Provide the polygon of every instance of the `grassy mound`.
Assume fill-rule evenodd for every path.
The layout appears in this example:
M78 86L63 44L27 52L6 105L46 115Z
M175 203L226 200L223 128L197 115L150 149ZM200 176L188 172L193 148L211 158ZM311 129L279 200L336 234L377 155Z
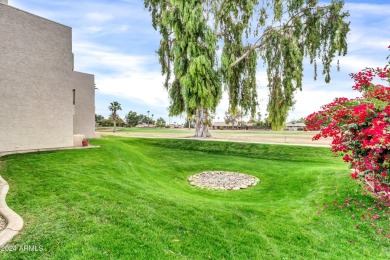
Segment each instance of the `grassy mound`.
M389 239L368 227L355 228L355 219L349 218L345 211L325 211L318 214L318 205L330 204L360 189L349 178L347 165L334 158L328 149L322 148L179 140L122 138L109 137L98 140L92 140L92 144L102 146L98 149L74 150L14 155L1 158L0 174L11 184L7 203L25 219L25 228L11 243L19 249L25 246L36 246L38 251L26 250L0 253L2 259L30 259L39 258L62 259L181 259L314 258L390 258ZM201 190L189 185L187 181L188 176L208 170L220 170L246 173L261 179L257 186L237 191L219 191ZM358 195L360 199L369 203L370 198Z

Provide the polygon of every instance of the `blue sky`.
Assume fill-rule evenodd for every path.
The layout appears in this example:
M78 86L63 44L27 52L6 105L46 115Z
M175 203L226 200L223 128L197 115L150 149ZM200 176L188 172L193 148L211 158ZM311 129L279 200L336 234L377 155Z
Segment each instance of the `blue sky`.
M167 108L169 104L168 96L162 85L163 79L156 54L160 38L159 34L153 30L149 13L143 8L143 0L9 0L9 5L66 25L73 28L73 51L75 55L75 70L94 74L96 85L98 89L96 93L96 113L107 117L109 113L108 108L110 102L117 101L122 104L122 111L118 114L122 117L131 110L144 114L149 110L155 119L160 116L168 121L168 113ZM341 72L333 70L331 83L326 84L321 76L314 82L312 70L309 66L305 65L303 91L296 94L296 106L289 114L289 120L306 116L319 109L321 105L331 102L334 98L342 96L352 98L358 94L351 90L352 82L349 77L349 73L358 71L367 66L371 67L384 66L389 52L386 47L390 45L390 0L352 0L346 2L345 9L350 11L351 32L348 39L349 49L347 56L340 58ZM260 112L266 115L266 106L268 98L265 75L265 68L258 67ZM222 119L228 103L226 95L217 109L216 118ZM183 122L184 118L175 118L171 121Z

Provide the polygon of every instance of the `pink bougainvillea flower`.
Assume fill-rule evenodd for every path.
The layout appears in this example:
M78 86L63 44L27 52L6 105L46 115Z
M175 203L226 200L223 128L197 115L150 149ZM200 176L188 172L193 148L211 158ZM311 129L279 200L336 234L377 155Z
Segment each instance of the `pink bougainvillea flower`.
M320 111L310 114L306 119L306 130L315 130L319 131L313 138L313 140L329 137L333 139L331 144L334 154L343 156L343 160L351 165L354 170L350 175L352 179L361 179L371 186L371 192L384 194L385 198L390 200L390 92L390 86L386 86L381 84L374 84L373 81L376 78L380 80L390 82L390 66L386 66L381 68L367 68L357 73L350 74L354 82L353 89L361 92L362 96L354 99L342 98L337 98L332 102L322 106Z

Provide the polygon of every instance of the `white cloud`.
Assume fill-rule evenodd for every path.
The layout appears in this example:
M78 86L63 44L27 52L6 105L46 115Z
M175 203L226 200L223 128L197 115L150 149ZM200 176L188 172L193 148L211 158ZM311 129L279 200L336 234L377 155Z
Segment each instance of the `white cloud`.
M105 13L97 12L90 12L92 13L87 13L85 16L85 18L91 22L97 23L96 22L100 23L109 21L109 20L113 19L113 15Z
M104 28L103 27L95 26L89 26L85 27L82 29L83 33L93 34L97 33L102 32Z
M355 73L367 67L374 67L372 68L380 67L384 65L384 62L379 61L376 59L368 57L363 57L355 55L347 55L349 56L341 57L339 59L340 61L341 71L348 74L351 73Z
M305 117L311 113L315 112L321 109L321 106L329 103L333 101L337 97L356 98L354 97L360 96L358 92L344 91L339 91L335 90L329 91L325 88L319 90L305 90L301 92L297 92L296 97L296 105L294 106L294 110L290 112L289 119L298 119L302 117Z
M132 101L144 103L146 107L157 107L164 108L168 107L169 103L167 99L167 91L162 87L163 78L157 73L130 72L111 77L100 77L96 79L96 84L100 93L120 97Z
M80 64L77 69L83 71L91 71L95 73L95 79L97 88L100 93L138 101L150 106L165 108L169 105L166 91L163 86L163 78L158 70L151 70L150 67L155 63L155 56L139 56L122 53L109 48L87 43L74 44L75 54L77 60L76 64ZM99 73L98 70L109 71L105 73Z
M78 43L73 45L75 57L79 61L75 62L76 68L82 68L82 70L89 69L96 69L107 68L111 70L116 72L123 73L127 71L148 71L145 67L149 63L155 63L155 56L143 56L131 55L117 51L112 48L86 42L84 43Z
M346 2L345 7L345 9L350 11L354 16L362 17L366 18L368 14L369 15L373 15L382 16L390 15L390 5L389 3L385 4L381 4L371 3L368 0L367 3L350 3Z
M122 25L117 27L117 32L124 32L129 31L130 27L129 25Z

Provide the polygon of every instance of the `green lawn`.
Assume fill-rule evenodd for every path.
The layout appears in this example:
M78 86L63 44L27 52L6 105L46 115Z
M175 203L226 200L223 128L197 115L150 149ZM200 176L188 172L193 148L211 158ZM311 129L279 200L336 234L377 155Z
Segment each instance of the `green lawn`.
M271 135L281 135L314 136L313 132L297 131L275 131L253 130L210 130L211 133L228 134L248 134ZM134 127L128 128L122 127L118 127L116 132L137 133L142 133L155 134L168 133L166 134L175 133L179 133L183 132L184 133L188 132L192 136L195 132L194 128L189 129L187 128L176 129L166 128L138 128ZM99 127L96 129L100 132L112 132L113 127Z
M117 132L121 132L140 133L157 133L155 134L164 133L179 133L177 132L183 129L160 128L141 128L133 127L129 128L123 127L117 127ZM96 127L97 131L102 132L112 132L113 128L114 127ZM194 130L193 128L191 133L195 131Z
M390 239L380 233L367 222L349 217L353 213L358 214L360 209L351 207L352 213L332 206L336 202L340 204L349 194L369 205L373 199L356 193L360 188L348 177L349 169L339 158L334 158L327 148L249 144L184 140L147 139L107 137L90 142L102 148L25 154L7 156L0 159L0 173L9 183L8 205L21 215L25 221L25 228L10 244L19 247L29 245L44 248L41 252L22 251L10 252L0 252L0 259L224 259L386 259L390 258ZM188 185L187 177L206 170L238 171L259 177L260 182L257 186L238 191L218 191L202 190ZM386 217L375 222L376 227L381 226L387 233L389 222Z

